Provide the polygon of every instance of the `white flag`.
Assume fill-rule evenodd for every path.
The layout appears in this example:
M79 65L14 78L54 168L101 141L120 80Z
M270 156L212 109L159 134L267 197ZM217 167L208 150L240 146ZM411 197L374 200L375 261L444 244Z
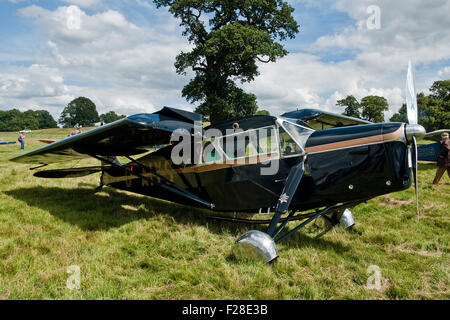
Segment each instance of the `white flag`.
M415 87L412 69L412 65L411 60L409 60L407 76L406 87L406 99L407 113L408 123L411 124L417 124L418 122L418 117L417 100Z

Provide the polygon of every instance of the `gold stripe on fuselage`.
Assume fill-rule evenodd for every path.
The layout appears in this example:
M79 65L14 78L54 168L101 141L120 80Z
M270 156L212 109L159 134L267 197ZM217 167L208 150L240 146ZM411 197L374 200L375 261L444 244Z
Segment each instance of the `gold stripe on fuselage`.
M399 129L394 132L387 134L382 134L374 136L367 137L342 141L311 147L306 148L306 151L309 155L314 153L331 151L339 149L348 148L367 145L372 144L376 144L390 141L394 141L398 139L401 135L403 131L403 125Z

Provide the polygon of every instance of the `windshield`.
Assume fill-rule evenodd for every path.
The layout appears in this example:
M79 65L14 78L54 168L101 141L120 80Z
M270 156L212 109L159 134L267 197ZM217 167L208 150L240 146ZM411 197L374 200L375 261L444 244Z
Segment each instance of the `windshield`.
M280 141L280 145L281 155L285 157L290 156L300 155L305 153L305 146L308 138L314 131L291 123L287 121L283 121L281 126L279 128Z

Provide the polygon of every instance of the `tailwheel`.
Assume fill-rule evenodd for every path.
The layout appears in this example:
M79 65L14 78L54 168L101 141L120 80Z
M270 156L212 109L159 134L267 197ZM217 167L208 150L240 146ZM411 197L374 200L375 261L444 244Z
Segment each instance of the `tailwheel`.
M324 214L315 221L314 225L317 229L322 231L315 237L320 237L327 233L335 227L338 226L346 230L351 231L355 223L353 215L349 209L345 209L345 210Z
M350 210L346 209L342 212L342 213L338 215L339 221L339 225L345 229L350 231L354 228L353 227L355 224L354 218Z
M246 233L239 238L236 242L233 248L232 252L235 257L240 260L260 261L268 264L276 260L278 256L278 252L276 244L273 238L266 233L257 230L253 230Z
M314 224L317 228L322 229L327 229L325 230L331 229L336 226L339 226L347 230L351 230L355 223L353 215L349 209L344 209L346 210L334 212L322 215L321 217L316 220Z
M319 229L324 230L317 236L319 237L326 233L335 227L338 226L346 230L351 231L355 223L353 215L349 209L344 209L346 210L334 212L327 214L325 214L315 221L315 226Z

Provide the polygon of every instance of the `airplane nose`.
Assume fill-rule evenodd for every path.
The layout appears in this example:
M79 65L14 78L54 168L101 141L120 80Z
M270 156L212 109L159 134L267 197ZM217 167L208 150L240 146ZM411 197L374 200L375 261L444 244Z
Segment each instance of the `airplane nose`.
M418 124L406 124L405 135L408 142L408 143L412 143L412 137L415 136L417 140L419 140L426 136L426 131L424 127Z

